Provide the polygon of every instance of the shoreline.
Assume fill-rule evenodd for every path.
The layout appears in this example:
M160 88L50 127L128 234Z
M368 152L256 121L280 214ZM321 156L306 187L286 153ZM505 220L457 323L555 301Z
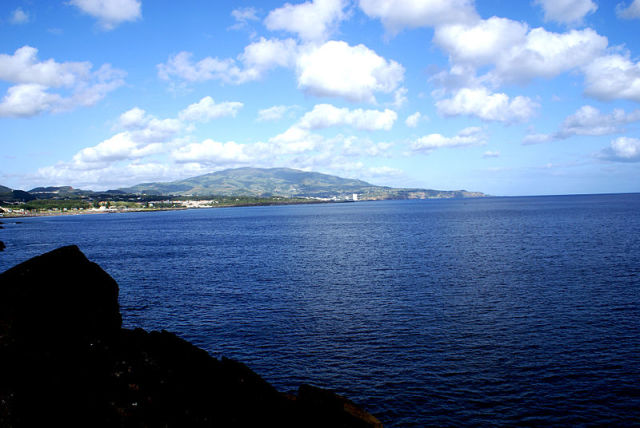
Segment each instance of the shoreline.
M297 205L326 204L327 203L350 203L355 202L350 200L333 201L313 200L307 201L283 202L248 203L242 204L232 204L202 207L187 207L155 208L126 209L120 210L115 209L101 210L80 210L58 211L51 211L25 214L19 213L0 213L0 219L47 217L86 215L115 214L142 212L180 211L185 210L193 210L210 209L243 207L264 206Z

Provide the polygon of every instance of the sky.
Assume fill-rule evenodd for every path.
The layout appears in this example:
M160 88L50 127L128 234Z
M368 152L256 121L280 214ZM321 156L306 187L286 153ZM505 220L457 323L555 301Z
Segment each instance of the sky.
M288 167L365 180L377 185L479 191L494 195L524 195L640 192L640 0L352 0L272 1L66 0L3 0L0 4L0 184L22 191L45 185L69 185L80 189L106 190L155 181L170 181L237 167Z

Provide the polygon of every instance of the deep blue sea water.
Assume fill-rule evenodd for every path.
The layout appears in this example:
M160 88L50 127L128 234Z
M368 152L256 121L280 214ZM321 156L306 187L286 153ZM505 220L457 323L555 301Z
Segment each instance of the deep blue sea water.
M215 355L241 360L282 391L293 390L303 382L331 388L364 406L388 426L461 425L640 425L640 194L376 202L54 217L13 220L5 219L0 238L8 248L0 254L0 270L62 245L75 244L117 280L125 326L170 330Z

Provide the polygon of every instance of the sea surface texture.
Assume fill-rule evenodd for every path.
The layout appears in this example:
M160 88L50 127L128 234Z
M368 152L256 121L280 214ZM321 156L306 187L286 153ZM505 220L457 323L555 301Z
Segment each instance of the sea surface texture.
M8 248L0 254L0 270L62 245L75 244L116 279L120 286L120 302L126 327L170 330L213 354L241 360L283 392L307 383L336 390L377 415L386 426L463 425L640 425L640 195L608 195L371 202L293 206L232 208L149 213L111 214L22 219L4 219L0 237Z

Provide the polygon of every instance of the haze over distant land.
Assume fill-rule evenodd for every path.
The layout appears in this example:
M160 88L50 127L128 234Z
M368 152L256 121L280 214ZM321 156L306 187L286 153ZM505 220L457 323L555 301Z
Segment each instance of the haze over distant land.
M30 2L14 0L0 3L0 183L12 189L61 186L100 191L145 183L173 182L238 167L263 168L283 167L323 173L396 188L480 190L492 195L520 195L640 192L640 37L640 0L543 0L508 2L485 0L276 0L232 2L155 2L148 0L125 0Z

